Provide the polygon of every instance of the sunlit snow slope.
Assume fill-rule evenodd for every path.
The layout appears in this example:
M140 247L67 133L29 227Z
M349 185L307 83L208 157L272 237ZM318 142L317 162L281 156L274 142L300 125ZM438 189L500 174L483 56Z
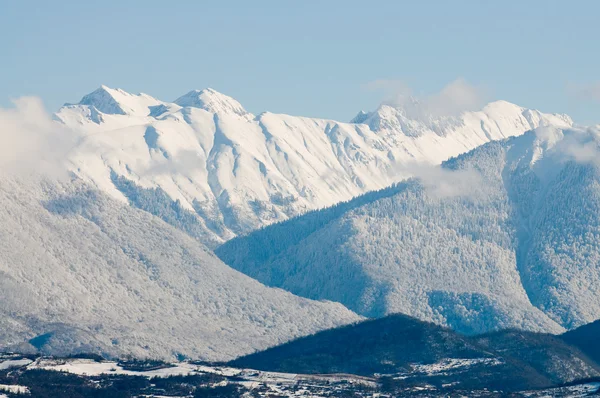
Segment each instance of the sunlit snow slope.
M377 316L399 312L445 325L468 334L512 327L537 331L558 332L600 319L600 132L599 128L579 129L541 128L518 137L490 143L446 162L433 178L410 180L381 191L368 193L350 202L307 214L229 241L215 251L225 262L268 285L280 287L304 297L335 300L364 315Z
M117 356L176 358L181 356L214 360L225 360L284 342L292 338L354 321L360 318L339 304L307 300L278 289L269 288L227 266L195 240L153 216L92 190L77 180L59 183L25 181L2 178L0 186L0 350L29 350L35 348L44 353L62 355L77 352L96 352Z
M573 123L567 116L544 114L501 101L489 104L482 111L424 121L409 120L402 109L383 104L375 112L359 114L353 123L266 113L257 116L249 113L234 99L210 89L189 92L171 103L159 101L145 94L135 95L103 86L74 105L65 105L55 116L66 125L80 132L84 138L70 157L72 171L111 196L158 215L212 247L235 236L304 212L346 200L370 190L382 188L408 175L406 166L415 162L438 163L489 141L517 135L541 125L554 124L567 127Z

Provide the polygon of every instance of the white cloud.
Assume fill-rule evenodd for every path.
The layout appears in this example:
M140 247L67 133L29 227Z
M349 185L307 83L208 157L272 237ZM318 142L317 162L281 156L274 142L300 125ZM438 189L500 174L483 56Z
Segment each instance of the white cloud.
M420 180L427 191L430 195L440 198L455 197L473 197L481 193L482 177L480 173L473 169L457 170L446 169L438 166L422 167L415 175Z
M566 130L553 126L538 127L534 131L536 137L545 147L549 149L551 154L555 156L553 159L559 163L571 161L581 164L592 164L600 167L600 127L576 127Z
M455 170L445 168L439 165L433 165L426 163L410 163L398 167L396 173L407 178L414 178L418 179L429 195L437 198L460 197L474 197L483 194L483 179L480 173L474 169L461 169Z
M550 125L546 126L541 126L534 129L534 133L539 141L543 142L546 147L552 147L563 140L564 136L562 129L556 126Z
M562 152L567 158L567 160L571 160L581 164L592 164L600 168L600 133L597 128L586 128L578 130L569 130L558 146L558 150Z
M486 103L486 94L484 89L470 84L463 78L459 78L449 83L438 92L431 94L416 94L405 84L399 80L390 80L382 79L371 82L365 85L366 90L381 91L384 95L384 99L383 103L404 109L408 117L419 120L442 117L457 116L464 112L480 110Z
M23 97L13 101L15 106L11 108L0 108L0 173L4 174L15 175L31 174L59 176L66 175L65 161L68 153L77 142L77 135L73 132L52 119L51 115L46 111L40 99L35 97Z

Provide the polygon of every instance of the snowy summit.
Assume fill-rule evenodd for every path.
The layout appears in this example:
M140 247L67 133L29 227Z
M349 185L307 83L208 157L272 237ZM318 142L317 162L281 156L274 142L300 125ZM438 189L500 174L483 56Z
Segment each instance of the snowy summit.
M66 125L80 132L83 138L70 157L71 168L74 173L116 199L134 204L141 193L150 190L178 203L196 219L196 237L213 247L235 236L307 211L340 202L374 189L379 189L410 175L409 166L415 163L436 164L490 141L523 134L527 130L546 125L570 126L572 122L567 116L545 114L502 101L491 103L479 112L467 112L456 117L422 121L407 118L405 110L384 104L372 113L362 112L350 123L269 113L253 116L236 100L212 89L193 90L172 102L163 102L145 94L136 95L104 86L86 96L77 104L63 106L55 116Z

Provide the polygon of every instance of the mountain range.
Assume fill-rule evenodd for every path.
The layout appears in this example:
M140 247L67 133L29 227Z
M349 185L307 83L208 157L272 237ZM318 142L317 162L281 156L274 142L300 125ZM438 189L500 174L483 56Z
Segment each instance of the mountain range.
M600 238L600 175L598 161L599 128L537 128L521 136L486 144L445 162L433 178L415 178L328 208L310 213L232 240L217 248L216 252L224 262L267 285L280 287L304 297L337 301L363 316L376 317L399 312L437 323L467 334L473 334L508 328L557 333L600 319Z
M361 319L340 304L307 300L278 289L269 288L228 267L194 239L154 216L117 201L76 179L64 181L3 178L0 182L0 345L0 351L38 352L55 355L65 355L81 352L96 352L110 357L197 358L209 360L226 360L324 329Z
M378 397L580 397L597 396L600 389L600 365L594 358L595 345L587 343L585 337L600 333L598 323L590 324L559 336L513 330L468 337L437 325L399 314L383 317L324 331L224 363L211 363L185 360L175 362L133 359L107 360L96 354L80 354L68 357L56 357L16 354L0 354L0 391L28 393L34 396L95 396L102 397L169 396L220 397L263 396L296 397L300 396L373 398Z
M404 108L383 104L373 112L361 112L349 123L265 113L253 116L235 100L213 90L191 91L171 103L103 86L74 104L67 104L56 113L54 122L77 136L68 154L66 178L0 176L0 285L0 348L60 355L86 351L122 356L227 360L326 329L399 312L471 335L509 328L558 334L600 318L598 252L598 173L595 165L598 130L576 128L568 116L544 114L502 101L491 103L481 111L412 120Z
M479 112L467 112L459 116L431 117L420 120L410 119L404 109L384 104L372 113L362 112L350 123L269 113L251 114L236 100L211 89L191 91L172 102L164 102L145 94L136 95L104 86L83 97L78 104L65 104L54 117L80 136L79 143L69 155L70 170L85 181L114 198L148 211L181 228L211 248L234 237L317 208L326 207L372 190L383 188L414 173L415 165L438 163L490 141L523 134L527 130L548 125L571 126L573 121L568 116L545 114L502 101L491 103Z

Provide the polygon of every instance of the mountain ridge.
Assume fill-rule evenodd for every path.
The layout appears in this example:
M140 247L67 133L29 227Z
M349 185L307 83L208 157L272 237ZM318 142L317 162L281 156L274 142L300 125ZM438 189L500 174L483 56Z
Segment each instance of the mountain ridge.
M246 111L238 101L212 89L194 90L180 97L172 103L160 101L145 94L134 95L103 86L77 104L64 106L55 114L58 120L81 135L81 143L73 150L69 159L71 171L88 183L118 200L129 202L129 198L115 185L111 177L113 173L134 183L138 190L159 189L173 202L177 201L195 217L201 234L195 238L213 248L233 237L313 209L325 207L375 189L380 189L410 175L414 164L435 164L489 141L521 134L534 127L545 125L571 126L572 121L564 115L547 115L503 102L492 103L480 112L468 112L455 117L423 122L408 119L398 110L385 105L368 114L369 124L356 124L264 112L256 116Z
M595 242L599 224L597 148L599 133L593 129L567 130L544 128L521 136L486 144L447 162L431 182L425 175L326 209L313 212L232 240L216 249L216 253L226 263L268 285L281 287L305 297L326 298L343 303L358 313L374 318L398 312L444 325L469 334L511 328L559 333L600 318L597 264L595 260L600 252Z
M231 366L290 373L321 374L355 374L365 376L387 377L390 383L407 388L413 383L446 386L469 390L482 389L500 390L505 392L548 387L587 378L600 376L600 365L589 358L586 351L563 341L562 336L557 336L510 330L468 337L437 325L399 314L379 318L323 331L294 340L279 346L238 358L230 362Z
M180 357L209 360L225 360L305 334L361 319L338 303L308 301L278 289L271 289L223 264L213 253L193 239L154 216L126 205L94 190L76 178L60 182L44 179L38 182L4 178L0 182L0 289L3 293L0 303L0 350L31 351L55 355L66 355L81 352L94 352L113 357L131 356L170 359Z

